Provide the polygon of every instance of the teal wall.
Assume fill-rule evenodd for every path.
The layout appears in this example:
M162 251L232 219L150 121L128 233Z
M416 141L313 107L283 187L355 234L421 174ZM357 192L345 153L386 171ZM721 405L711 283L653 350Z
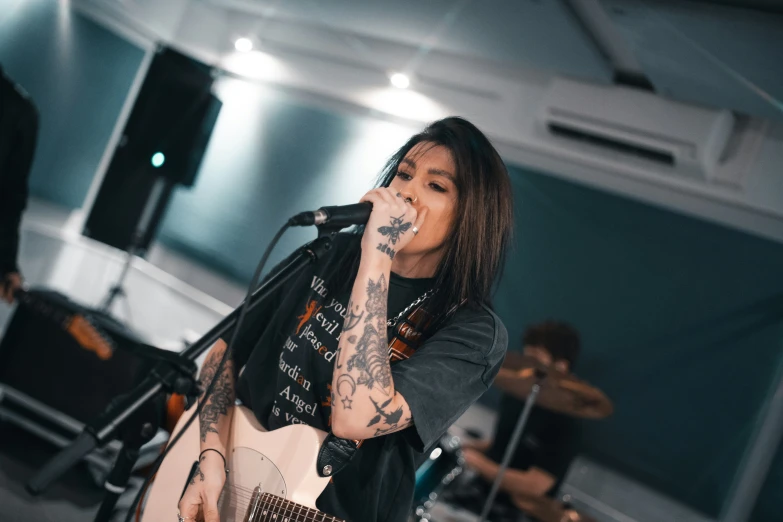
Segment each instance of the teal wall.
M31 195L71 208L81 207L127 94L144 54L141 49L69 9L66 2L50 0L0 0L0 61L8 75L28 91L40 111L39 141L29 182Z
M516 211L516 245L496 300L497 309L517 346L525 324L550 317L570 320L583 334L584 354L576 369L580 376L600 386L614 401L616 412L609 420L587 422L586 453L666 492L713 516L718 515L758 412L783 354L783 246L718 226L580 186L522 168L512 168ZM758 520L773 520L759 510Z

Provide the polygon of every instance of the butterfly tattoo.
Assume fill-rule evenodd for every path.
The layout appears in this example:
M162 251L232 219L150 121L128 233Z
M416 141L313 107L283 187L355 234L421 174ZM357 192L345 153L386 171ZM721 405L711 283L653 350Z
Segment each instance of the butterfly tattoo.
M389 236L389 240L393 246L399 239L400 235L406 232L411 227L412 223L410 222L403 223L404 215L396 218L391 216L391 226L382 226L377 230L384 236Z

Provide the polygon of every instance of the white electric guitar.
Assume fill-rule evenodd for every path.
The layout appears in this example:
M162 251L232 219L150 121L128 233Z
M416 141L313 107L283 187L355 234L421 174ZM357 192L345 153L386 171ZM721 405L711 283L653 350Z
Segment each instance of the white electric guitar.
M315 502L329 481L328 477L320 477L316 470L318 452L327 433L304 425L292 425L269 432L264 430L250 410L241 406L235 406L226 458L230 472L219 501L220 522L345 522L315 509ZM199 422L195 420L167 455L152 482L142 517L143 522L173 522L177 520L177 507L200 451ZM182 415L174 430L176 435L196 409L192 408Z

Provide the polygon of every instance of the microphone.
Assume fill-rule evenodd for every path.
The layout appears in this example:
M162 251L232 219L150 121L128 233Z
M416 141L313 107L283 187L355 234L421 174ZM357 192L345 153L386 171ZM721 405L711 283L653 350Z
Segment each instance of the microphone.
M354 225L361 225L366 224L369 219L372 209L372 203L368 202L354 204L337 206L326 206L314 211L308 211L302 212L292 217L289 221L289 226L306 226L327 224L336 228L343 228Z

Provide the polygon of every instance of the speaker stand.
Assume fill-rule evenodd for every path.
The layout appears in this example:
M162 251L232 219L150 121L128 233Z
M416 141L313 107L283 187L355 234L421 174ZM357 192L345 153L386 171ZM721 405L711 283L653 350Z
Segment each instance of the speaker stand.
M110 310L113 303L119 297L127 297L124 287L124 284L130 269L133 259L139 255L143 250L141 247L148 232L151 221L161 201L167 193L171 185L171 180L165 176L158 176L148 198L135 230L131 244L126 251L125 261L119 278L115 284L110 288L106 296L100 306L99 311L111 316Z

